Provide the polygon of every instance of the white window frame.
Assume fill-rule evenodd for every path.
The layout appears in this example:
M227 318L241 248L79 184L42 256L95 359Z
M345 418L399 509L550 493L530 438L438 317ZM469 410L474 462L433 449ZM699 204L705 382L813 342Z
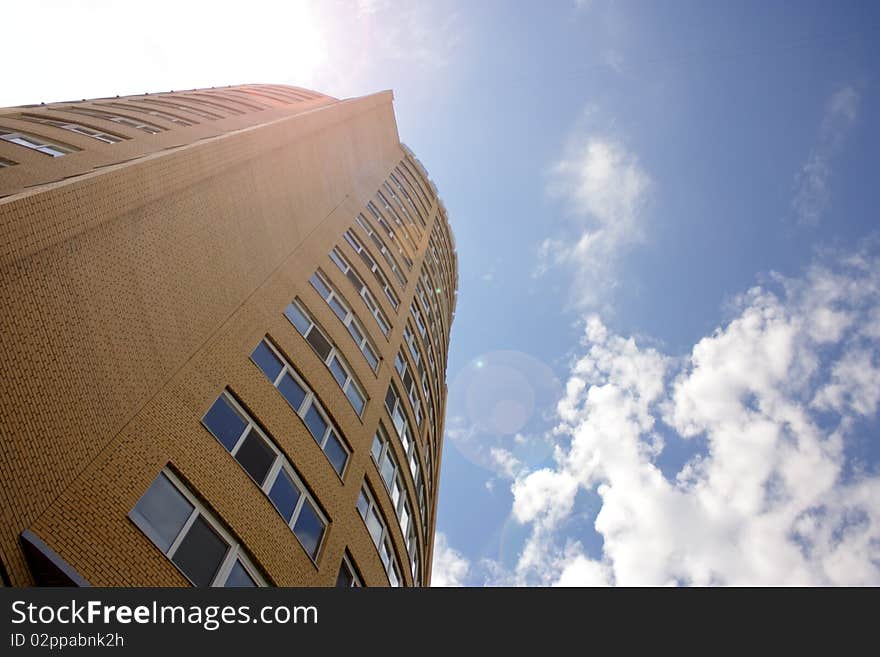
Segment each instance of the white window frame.
M351 577L352 582L348 588L360 588L364 586L361 578L357 570L354 566L353 561L346 551L343 555L340 565L340 571L344 568L347 570ZM338 574L337 576L337 582L338 580Z
M281 395L302 421L308 434L313 438L327 457L333 470L341 480L344 480L351 458L352 451L348 443L329 416L315 394L289 362L280 352L270 340L264 338L260 343L265 343L282 364L281 370L274 380L269 380L276 389L285 376L289 375L306 394L299 408L294 408L284 395ZM331 434L335 435L346 454L346 460L341 473L336 470L326 453L326 447L329 442ZM314 436L306 423L306 415L313 406L326 425L324 432L320 439ZM265 374L256 362L251 360L265 377Z
M381 361L381 356L363 326L357 318L346 300L334 287L320 270L316 270L309 281L315 291L323 298L357 344L365 359L372 370L377 374ZM328 290L328 295L324 296L320 289L315 284L312 278L317 278L323 287ZM343 312L342 318L334 306L333 300ZM372 354L376 364L370 362L368 352ZM357 335L361 336L359 341Z
M160 549L150 535L153 529L149 521L137 511L137 506L158 477L164 476L171 484L194 508L167 550L163 552L172 564L190 583L194 584L172 559L197 518L201 516L227 545L227 550L210 585L214 587L223 586L228 578L236 561L240 562L247 573L258 587L267 587L268 583L251 561L241 544L217 519L214 513L201 502L169 467L164 467L149 485L128 515L134 524Z
M278 446L259 426L228 391L224 390L218 398L223 397L234 409L245 422L245 427L231 450L223 443L202 419L202 424L218 441L221 445L234 458L251 431L255 431L276 456L267 472L264 483L257 482L243 466L239 465L264 494L272 506L293 533L306 555L316 564L329 529L329 520L314 498L309 493L297 471ZM313 557L302 543L294 528L306 501L310 503L313 510L324 526ZM270 496L270 491L281 474L286 474L300 493L289 522L281 515Z
M401 576L397 554L390 537L387 524L381 511L365 482L361 489L356 508L363 521L368 534L373 542L382 563L382 550L383 546L389 557L387 565L383 563L389 583L393 587L403 586L405 582ZM380 535L377 539L370 533L367 518L373 510L381 528ZM361 510L363 498L365 508Z
M353 373L352 369L340 351L326 333L296 298L283 313L287 318L327 367L334 380L339 385L358 417L362 417L366 409L369 400L362 386ZM331 348L325 359L317 350L317 349L308 339L312 332L317 332ZM295 324L288 313L292 308L297 309L310 324L309 328L304 332ZM346 377L345 381L340 383L333 371L332 366L334 359L338 362ZM356 393L362 401L362 406L359 412L350 396L352 392Z
M52 157L59 157L79 151L79 148L26 132L16 131L4 128L0 128L0 140L33 150Z
M336 265L346 278L350 282L364 302L380 329L387 338L391 330L391 324L378 304L373 297L369 289L357 273L356 273L338 247L334 247L329 256L332 262Z

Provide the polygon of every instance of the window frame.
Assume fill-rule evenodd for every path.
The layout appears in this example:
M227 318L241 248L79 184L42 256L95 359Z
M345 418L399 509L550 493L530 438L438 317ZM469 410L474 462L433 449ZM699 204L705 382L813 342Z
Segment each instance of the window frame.
M368 535L373 543L387 576L390 586L396 588L405 586L405 581L401 574L398 556L391 539L387 521L368 486L366 480L362 485L356 505L356 509L363 522ZM379 520L381 529L379 538L375 539L372 534L367 523L367 518L371 511L375 511L375 515ZM389 555L388 565L384 564L382 557L382 545ZM366 502L366 509L361 512L361 498Z
M53 157L59 157L81 151L80 148L25 131L21 131L4 127L0 127L0 139L9 143Z
M358 295L364 302L380 329L387 339L393 328L390 322L381 308L374 298L368 287L363 281L339 249L335 245L329 254L331 260L356 290Z
M362 243L357 238L351 228L347 228L343 235L344 238L349 245L361 258L364 263L374 275L376 279L382 287L387 299L392 306L395 312L398 312L400 307L400 299L389 282L378 263Z

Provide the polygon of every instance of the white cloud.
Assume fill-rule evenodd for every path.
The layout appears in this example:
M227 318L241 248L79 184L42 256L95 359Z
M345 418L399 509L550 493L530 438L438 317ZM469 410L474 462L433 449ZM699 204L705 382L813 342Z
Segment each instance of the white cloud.
M833 94L827 102L817 142L795 179L795 192L792 205L801 223L809 225L817 225L830 204L831 200L830 182L833 161L842 148L844 141L857 119L860 99L859 93L851 86L845 86Z
M602 585L728 584L733 585L880 585L880 473L854 466L847 450L861 419L875 419L880 397L880 338L875 331L880 303L880 260L861 255L838 260L833 266L813 266L800 280L775 276L771 288L757 287L738 298L736 317L695 344L688 358L674 358L611 332L596 315L587 319L584 354L573 366L564 397L558 404L560 439L552 467L520 472L513 484L513 517L531 530L511 577L519 584ZM602 539L601 554L590 556L569 534L580 490L595 491L602 501L593 526ZM665 447L660 430L679 441L696 441L703 449L670 477L664 476L656 461Z
M449 546L445 534L439 531L435 534L431 581L431 587L457 587L464 586L470 569L470 563L462 554Z
M551 167L548 194L561 199L574 221L573 234L560 238L548 238L539 245L536 275L541 275L553 266L563 265L571 268L575 275L571 298L576 307L595 306L614 285L616 261L625 250L644 239L644 210L652 184L651 178L641 166L637 158L616 138L578 128L569 140L563 156ZM588 108L584 121L588 122L596 112L595 108Z

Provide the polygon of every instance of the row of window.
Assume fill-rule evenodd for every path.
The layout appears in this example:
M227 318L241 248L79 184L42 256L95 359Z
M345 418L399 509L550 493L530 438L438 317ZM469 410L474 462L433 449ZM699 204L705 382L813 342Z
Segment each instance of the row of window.
M371 454L395 509L408 554L410 558L410 566L415 585L419 587L421 580L420 561L415 524L412 520L411 508L405 492L405 488L399 468L391 446L380 425L374 437Z
M325 411L311 390L277 349L266 340L262 340L250 357L281 394L291 407L299 416L327 457L337 474L342 477L349 458L350 451L331 424Z
M351 369L340 352L299 302L295 299L285 310L284 314L315 351L326 365L358 415L362 415L366 402L366 396L361 385L352 373Z
M403 583L398 562L386 524L376 503L365 484L362 488L357 501L357 508L373 541L392 587L400 587Z
M311 285L327 303L346 328L362 353L373 371L377 371L379 362L378 352L355 316L348 303L340 293L333 287L319 269L310 278Z
M335 247L330 253L330 258L334 263L350 282L358 294L364 301L383 334L387 337L391 330L391 326L387 318L373 297L369 289L338 248L339 247Z
M390 303L397 313L400 303L399 298L390 285L381 268L368 251L359 241L351 229L347 229L344 234L344 237L349 244L361 258L378 282Z
M386 393L385 402L386 409L390 416L403 452L407 457L408 465L416 488L422 521L427 541L425 494L425 490L420 461L417 451L415 436L405 415L400 397L393 383L391 383Z
M379 251L400 284L402 289L405 289L407 284L407 278L398 265L397 261L386 246L384 241L379 234L375 231L370 223L362 214L358 214L355 220L357 224L372 241ZM411 262L407 265L411 268ZM399 254L403 255L402 250Z
M224 391L203 418L203 424L227 450L268 498L292 531L308 555L315 561L328 523L305 488L292 465L273 441L257 426L253 420L228 393Z

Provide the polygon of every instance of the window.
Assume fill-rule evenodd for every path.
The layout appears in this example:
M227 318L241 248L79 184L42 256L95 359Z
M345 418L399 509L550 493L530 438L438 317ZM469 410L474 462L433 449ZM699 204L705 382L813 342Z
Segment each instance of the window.
M330 254L331 259L346 277L364 301L383 333L387 336L390 331L390 325L386 317L373 298L369 290L341 253L338 248L334 247Z
M389 175L406 200L413 209L418 217L422 225L426 227L426 221L421 209L415 204L411 196L398 177L393 172Z
M415 243L401 219L396 211L389 203L387 199L381 191L377 191L377 196L383 205L385 209L393 218L395 223L399 226L404 237L415 253L417 249Z
M58 157L81 150L75 147L54 142L42 137L26 133L16 132L12 132L0 129L0 139L21 146L34 150L53 157Z
M366 404L366 396L361 386L352 373L349 366L338 350L315 322L298 302L294 300L285 311L286 316L324 362L350 402L359 417L362 413Z
M78 123L51 119L46 117L31 115L20 115L18 119L31 122L48 125L79 134L85 135L102 142L112 144L122 141L122 137L111 133L107 133Z
M403 585L397 560L386 525L372 496L364 484L361 490L357 503L357 508L373 541L392 587L399 587Z
M349 556L345 553L341 562L336 584L336 588L355 588L363 586L360 578L357 573Z
M169 97L163 96L161 101L155 98L143 98L135 99L139 102L149 103L184 111L209 120L224 118L222 116L190 105L180 103L169 100Z
M312 286L325 300L343 324L361 351L373 371L377 371L379 363L378 353L360 323L349 308L348 304L340 294L336 292L320 272L316 272L310 279ZM304 325L305 319L295 318L296 313L287 316L299 330L298 321Z
M411 559L412 574L417 586L421 579L418 567L418 547L411 509L396 460L392 448L381 425L374 437L371 454L397 514L402 535L405 537L406 547Z
M221 525L211 512L207 510L167 467L157 476L129 514L130 518L195 586L214 586L243 587L266 586L266 582L246 555L243 548Z
M327 457L337 474L342 478L349 456L349 450L327 417L326 413L311 390L273 345L264 339L257 346L251 355L251 359L263 372L303 421L310 432Z
M402 287L405 288L407 284L407 280L405 276L398 266L397 261L385 245L384 240L375 232L367 219L360 213L356 218L356 222L360 227L371 239L382 255L389 267L396 277Z
M88 108L76 107L68 107L64 108L54 108L60 111L76 113L94 117L113 122L143 131L152 134L157 134L165 129L157 125L142 121L123 115L107 111Z
M306 491L293 467L275 444L253 421L228 393L224 391L205 415L202 421L204 425L220 442L250 476L261 490L270 500L311 558L315 560L328 522Z
M395 311L399 309L399 299L389 284L385 276L382 272L378 264L355 236L352 230L348 229L344 234L345 239L354 250L359 254L361 258L373 274L381 286L385 294Z

